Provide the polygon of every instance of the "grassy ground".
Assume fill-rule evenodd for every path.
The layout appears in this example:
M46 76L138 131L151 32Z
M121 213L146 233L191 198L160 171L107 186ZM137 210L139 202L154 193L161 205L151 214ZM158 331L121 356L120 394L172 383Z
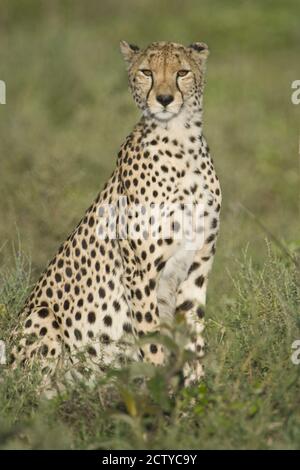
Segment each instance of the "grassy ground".
M118 50L119 38L144 45L154 40L174 40L185 43L204 40L211 48L205 98L205 132L214 156L223 191L222 224L218 250L209 288L206 335L208 343L206 362L207 376L202 386L188 392L178 391L172 401L166 393L166 382L172 380L162 372L142 371L151 377L145 390L135 383L134 377L138 372L134 367L122 374L104 379L110 384L109 395L105 395L103 383L89 391L82 383L49 402L37 396L38 370L26 375L19 371L13 374L2 367L0 373L0 448L298 448L300 443L299 384L300 367L290 361L292 342L300 338L299 307L300 299L299 270L290 258L261 227L261 223L295 257L299 251L298 173L299 107L291 105L291 81L299 79L300 9L298 1L221 1L216 0L158 1L70 1L2 0L0 7L0 79L7 83L7 105L0 105L0 260L1 265L0 298L0 338L6 339L27 291L59 244L68 234L111 172L119 145L139 117L127 89L125 68Z

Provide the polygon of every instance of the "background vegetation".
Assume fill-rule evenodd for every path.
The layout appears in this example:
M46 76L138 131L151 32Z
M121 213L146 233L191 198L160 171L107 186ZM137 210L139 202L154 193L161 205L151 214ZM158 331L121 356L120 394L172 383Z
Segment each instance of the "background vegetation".
M298 198L299 182L298 159L300 107L291 104L291 82L299 78L300 30L299 26L300 6L298 0L235 1L231 0L90 0L86 2L78 0L0 0L0 77L7 85L7 104L0 107L0 338L6 338L29 288L61 242L70 232L112 171L119 145L139 117L128 91L125 69L118 48L119 39L124 39L143 46L154 40L171 40L188 44L193 41L206 41L211 49L205 95L205 133L210 145L223 189L222 225L217 254L208 292L207 325L208 353L206 359L207 376L202 386L188 391L178 391L171 401L166 392L168 379L163 372L142 371L151 377L145 389L138 386L133 378L137 370L105 379L111 386L108 396L102 396L102 384L90 390L81 383L51 401L40 400L37 393L38 371L27 374L0 369L0 448L298 448L300 443L299 388L299 368L290 361L292 341L300 338L299 305L299 268L291 258L296 259L300 248Z

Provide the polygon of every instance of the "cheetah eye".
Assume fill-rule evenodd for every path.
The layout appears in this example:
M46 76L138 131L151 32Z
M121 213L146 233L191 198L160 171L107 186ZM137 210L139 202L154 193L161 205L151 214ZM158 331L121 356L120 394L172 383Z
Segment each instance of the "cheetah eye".
M189 72L189 70L187 70L181 69L183 70L179 70L177 73L177 76L182 77L186 76Z
M152 74L151 70L147 69L142 69L140 70L145 76L150 77L152 76Z

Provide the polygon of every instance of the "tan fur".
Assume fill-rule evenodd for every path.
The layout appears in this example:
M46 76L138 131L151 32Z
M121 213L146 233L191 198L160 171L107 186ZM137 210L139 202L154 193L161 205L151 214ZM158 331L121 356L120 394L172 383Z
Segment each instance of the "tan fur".
M209 48L203 43L195 43L188 47L173 43L157 42L141 50L122 41L121 50L127 64L130 86L134 99L144 115L121 147L113 175L87 211L81 221L61 247L35 286L20 315L20 324L14 334L21 337L11 359L31 363L38 357L53 371L65 356L74 362L78 352L84 352L97 368L117 363L123 354L159 365L165 362L165 352L157 339L136 349L134 340L152 332L160 331L162 322L171 321L179 311L184 315L190 330L186 348L195 352L195 360L184 367L185 384L198 381L204 372L200 359L203 354L203 307L205 303L208 274L211 268L219 224L221 201L220 187L202 130L202 102L205 66ZM116 239L103 236L114 217L109 206L114 205L120 219L120 197L131 207L135 205L143 206L147 212L152 203L163 207L174 230L166 239L161 236L162 225L158 225L145 236L141 225L137 239L131 235ZM180 206L203 206L201 237L191 244L187 235L194 222L190 216L188 230L183 231L180 239L176 238L175 225L180 226Z

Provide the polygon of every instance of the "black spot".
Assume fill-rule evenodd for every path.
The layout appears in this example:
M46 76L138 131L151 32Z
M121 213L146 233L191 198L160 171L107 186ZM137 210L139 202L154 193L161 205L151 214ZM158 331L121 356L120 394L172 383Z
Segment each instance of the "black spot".
M111 316L107 315L105 315L103 319L105 325L109 327L112 325L112 320Z
M105 334L102 334L100 338L100 341L104 344L109 344L111 340L110 339L109 335Z
M91 323L95 323L96 319L95 313L92 311L88 313L88 322Z
M90 355L95 356L97 355L95 348L91 346L89 346L87 350Z
M79 295L80 294L80 290L79 286L76 285L74 290L75 294L75 295Z
M129 46L133 51L138 52L140 50L138 46L133 44L129 44Z
M212 234L207 238L206 242L209 243L210 243L215 239L215 235L213 234Z
M156 354L158 350L156 345L155 344L151 344L150 347L150 351L152 354Z
M141 312L138 311L135 316L136 316L136 319L139 323L142 322L142 316Z
M215 218L214 217L211 223L211 228L214 229L218 226L218 220Z
M67 283L64 285L64 291L67 293L71 292L70 291L71 286L69 285L71 284Z
M204 278L203 275L200 275L197 279L196 277L195 284L196 286L200 288L202 287L204 282Z
M64 263L65 262L61 259L59 259L57 265L59 268L62 268Z
M72 271L70 267L67 267L65 272L66 272L67 277L72 277Z
M46 318L48 316L49 312L47 308L43 308L41 309L40 309L38 313L39 317L44 318Z
M204 310L203 308L199 306L196 311L198 318L201 319L204 317Z
M98 291L99 295L100 298L104 298L105 296L105 289L101 287L100 287Z
M142 293L140 289L136 289L135 294L138 300L141 300L142 298Z
M53 292L51 288L48 288L46 291L46 293L47 297L52 298L53 294Z
M189 269L188 273L190 274L192 272L200 267L200 263L196 262L193 262Z
M119 302L118 301L114 301L113 304L113 306L116 312L120 311L120 309L121 307Z
M76 339L77 341L78 339L78 341L82 339L82 335L80 331L77 329L74 330L74 335Z
M146 296L150 296L150 289L148 285L146 285L144 289Z
M80 312L76 312L75 318L77 321L81 320L81 313Z
M193 302L189 300L184 301L180 306L178 306L176 310L179 311L187 311L193 308Z
M162 261L158 264L157 269L157 271L161 271L164 267L166 263L166 261Z
M152 317L151 313L149 312L148 311L145 315L145 318L148 323L151 323L153 318Z
M132 333L132 327L130 323L125 323L123 326L123 331L127 333Z
M52 323L52 327L55 329L59 329L59 325L57 321L55 319Z

